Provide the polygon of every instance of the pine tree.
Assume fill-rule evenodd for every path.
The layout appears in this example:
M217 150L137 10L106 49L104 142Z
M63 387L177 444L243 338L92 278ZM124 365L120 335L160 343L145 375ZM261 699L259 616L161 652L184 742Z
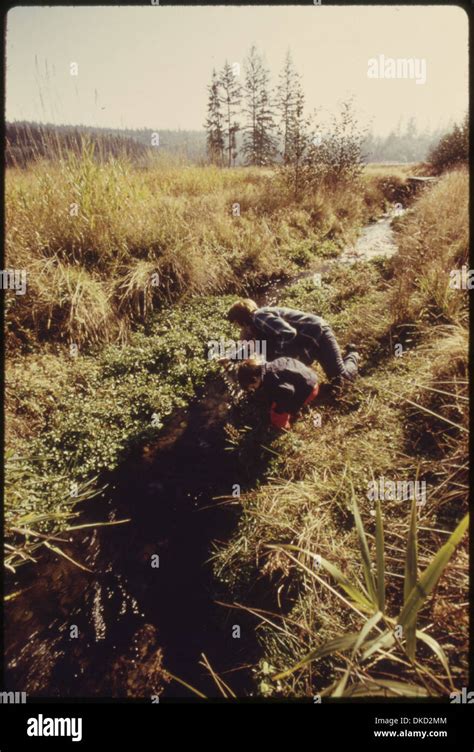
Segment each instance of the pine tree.
M244 110L247 120L244 129L244 144L243 149L247 164L263 166L272 163L277 153L275 137L275 126L272 103L270 93L270 84L269 73L264 64L262 56L257 52L256 47L252 46L246 62L245 93L245 106Z
M276 106L280 117L279 128L279 132L282 139L282 156L284 164L288 164L290 159L289 155L290 131L295 108L295 87L298 80L298 76L294 68L290 50L288 50L286 56L284 66L279 77L279 82L276 93Z
M283 69L280 74L276 97L277 107L280 115L279 126L279 131L282 143L282 149L281 154L284 164L288 169L287 177L292 185L296 195L303 188L305 163L310 143L310 121L305 115L305 98L300 77L294 67L291 53L288 49Z
M286 153L287 164L291 167L295 194L299 192L302 185L305 165L310 144L310 121L304 114L305 97L298 77L295 81L294 104L288 122Z
M275 135L276 127L274 116L274 107L270 93L270 79L269 72L262 64L262 73L260 80L257 115L257 129L258 165L267 165L272 163L277 155L277 144Z
M285 60L284 66L280 74L276 97L277 108L279 113L279 132L282 145L281 154L286 174L286 178L297 195L304 185L304 174L308 150L310 146L310 121L305 115L305 98L300 77L294 68L290 51L288 51Z
M214 68L212 75L212 80L211 84L208 88L209 93L208 106L208 114L205 125L207 133L207 152L209 160L213 163L222 166L224 162L224 142L223 121L221 109L220 90L219 79Z
M227 152L227 162L230 168L237 158L236 139L236 134L240 128L240 126L236 118L241 102L241 87L235 76L230 64L226 61L219 78L219 82L222 93L219 98L220 103L224 106L224 123L225 149Z
M244 87L245 101L245 105L243 111L246 117L246 122L243 128L244 133L243 146L243 151L246 163L253 165L257 164L257 114L259 87L259 83L261 72L261 61L256 50L256 46L252 46L246 62L245 71L245 83Z

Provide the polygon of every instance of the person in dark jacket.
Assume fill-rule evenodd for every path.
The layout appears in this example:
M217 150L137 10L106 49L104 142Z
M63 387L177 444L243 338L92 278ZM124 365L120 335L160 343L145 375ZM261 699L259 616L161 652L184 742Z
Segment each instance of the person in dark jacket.
M308 404L317 396L319 388L317 375L313 370L296 359L285 357L280 357L271 362L261 363L253 359L248 359L242 362L238 369L238 380L242 389L252 393L261 387L270 405L270 421L273 426L284 429L290 429L295 416L304 404Z
M309 365L315 361L319 362L329 379L341 383L345 380L353 381L357 375L359 355L354 345L348 345L343 357L331 326L322 317L291 308L274 306L258 308L257 304L249 299L243 299L234 304L229 310L227 316L229 321L238 324L241 328L241 336L243 340L254 339L266 342L266 359L270 361L283 355L296 358Z

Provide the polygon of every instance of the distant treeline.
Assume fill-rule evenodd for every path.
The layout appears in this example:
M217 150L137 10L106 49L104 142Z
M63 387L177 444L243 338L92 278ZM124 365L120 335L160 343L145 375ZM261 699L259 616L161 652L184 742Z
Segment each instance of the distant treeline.
M56 158L69 151L81 154L85 138L95 145L97 156L106 159L125 154L135 162L146 162L152 151L172 154L194 163L207 163L206 132L195 130L162 130L146 128L136 129L102 128L83 125L76 126L32 123L24 120L6 124L5 165L23 167L38 158ZM446 131L440 130L417 132L414 122L410 121L403 131L399 126L385 137L376 136L370 133L365 138L363 144L364 160L368 162L419 162L425 160L429 152L439 141ZM236 147L240 152L242 133L236 133ZM153 146L153 137L159 136L159 145ZM237 159L235 164L243 164L243 159Z
M97 157L105 160L125 154L136 161L147 157L147 150L145 146L136 140L121 134L82 126L75 127L71 126L46 124L46 125L27 122L6 123L5 136L5 153L6 165L24 167L33 161L45 158L54 159L63 156L69 151L81 155L86 140L93 144Z
M364 159L369 162L422 162L426 160L430 152L447 132L448 128L418 131L414 118L411 117L403 131L400 124L385 137L375 136L370 132L365 138L363 145Z

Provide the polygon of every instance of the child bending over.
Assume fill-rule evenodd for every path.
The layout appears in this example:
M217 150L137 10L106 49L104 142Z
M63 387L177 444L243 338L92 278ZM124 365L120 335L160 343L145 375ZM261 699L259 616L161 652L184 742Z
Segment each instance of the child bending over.
M262 364L252 359L248 359L242 362L238 369L238 380L242 389L248 392L253 392L261 388L270 404L270 419L273 426L290 430L292 421L302 406L312 401L318 393L317 375L312 369L295 359L288 357L281 357L271 362Z

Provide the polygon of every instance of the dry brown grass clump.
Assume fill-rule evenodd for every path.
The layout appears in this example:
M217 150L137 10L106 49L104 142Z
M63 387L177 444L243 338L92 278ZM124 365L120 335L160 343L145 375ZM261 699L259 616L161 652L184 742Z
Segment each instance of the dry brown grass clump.
M10 339L17 343L39 339L87 344L125 339L132 323L145 320L153 309L177 297L236 291L262 282L270 277L295 273L317 256L325 240L347 241L356 228L384 206L384 195L367 181L359 186L311 192L296 202L274 171L252 168L224 169L179 164L160 158L141 170L122 157L104 162L95 158L92 146L84 146L81 154L64 154L60 159L34 162L27 170L9 168L6 177L6 265L28 271L27 295L16 297L8 312Z
M468 200L469 186L467 170L460 169L447 174L430 190L425 192L416 203L416 211L408 213L400 224L399 251L395 259L396 284L393 291L392 308L396 322L429 320L443 323L467 323L467 291L450 287L450 273L468 264L469 231L468 212Z

